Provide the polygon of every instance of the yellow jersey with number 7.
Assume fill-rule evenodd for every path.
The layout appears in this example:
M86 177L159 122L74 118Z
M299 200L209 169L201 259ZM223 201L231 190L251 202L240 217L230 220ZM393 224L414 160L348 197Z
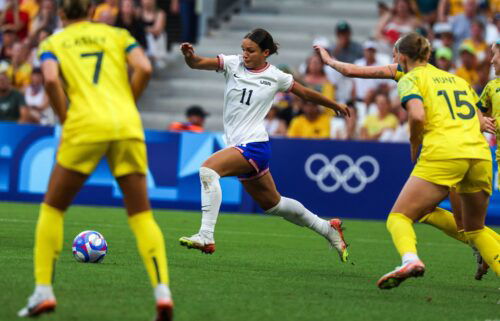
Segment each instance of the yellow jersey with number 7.
M480 159L491 160L491 153L487 142L480 130L480 124L477 114L477 104L479 100L478 96L464 79L428 64L415 68L406 74L398 81L398 92L404 108L410 99L418 99L423 102L425 113L425 118L422 148L420 158L430 160L463 159Z
M129 83L126 55L139 44L127 30L89 21L82 21L70 25L61 31L49 37L40 45L39 54L42 63L47 59L57 60L65 86L65 90L69 100L67 118L63 127L62 139L72 143L87 143L126 139L145 139L139 113L137 109Z

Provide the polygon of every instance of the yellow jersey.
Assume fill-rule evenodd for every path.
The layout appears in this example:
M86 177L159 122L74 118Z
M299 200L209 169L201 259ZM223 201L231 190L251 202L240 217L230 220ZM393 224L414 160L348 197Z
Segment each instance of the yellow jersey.
M399 126L399 121L397 117L393 114L389 114L381 120L378 115L371 115L367 116L362 127L366 128L368 135L372 136L380 134L387 129L395 129Z
M492 117L496 120L497 124L500 124L500 77L495 79L491 80L483 90L482 95L481 93L479 108L484 112L490 112ZM500 146L500 132L497 128L496 134L497 146ZM496 157L500 160L500 148L497 148Z
M330 125L331 117L324 113L322 113L317 119L312 122L310 121L303 115L298 116L293 119L287 132L287 137L304 138L330 138Z
M413 69L402 77L398 83L398 91L403 107L412 99L419 99L423 102L425 113L425 119L423 137L423 143L420 158L430 160L463 159L480 159L491 160L490 150L487 142L480 130L480 124L477 114L477 104L479 99L468 83L461 78L432 66L430 63Z
M85 21L81 21L70 25L60 32L49 37L40 45L39 54L42 62L47 59L57 60L65 84L65 88L69 101L67 117L63 127L62 138L72 143L89 143L125 139L145 139L139 113L137 109L129 82L126 55L139 44L125 29L113 27L104 24Z

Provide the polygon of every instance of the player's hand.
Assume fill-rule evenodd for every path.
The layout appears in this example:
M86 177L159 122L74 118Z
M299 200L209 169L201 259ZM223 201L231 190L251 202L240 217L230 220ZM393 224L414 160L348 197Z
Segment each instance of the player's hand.
M313 46L313 47L317 53L318 53L324 64L330 65L331 64L333 60L332 58L326 49L320 46L317 45Z
M180 49L183 55L187 58L192 58L194 55L194 47L189 43L183 43L180 45Z
M350 117L350 110L348 106L344 104L338 102L334 108L338 116Z
M485 116L482 117L481 128L481 132L487 132L493 134L497 133L496 132L496 120L493 118Z

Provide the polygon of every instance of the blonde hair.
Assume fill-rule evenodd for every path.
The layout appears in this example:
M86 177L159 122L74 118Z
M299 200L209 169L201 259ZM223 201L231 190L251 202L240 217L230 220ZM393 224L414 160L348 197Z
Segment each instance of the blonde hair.
M430 58L431 48L430 42L426 38L416 32L412 32L402 37L395 43L395 47L396 51L407 56L414 61L426 61Z

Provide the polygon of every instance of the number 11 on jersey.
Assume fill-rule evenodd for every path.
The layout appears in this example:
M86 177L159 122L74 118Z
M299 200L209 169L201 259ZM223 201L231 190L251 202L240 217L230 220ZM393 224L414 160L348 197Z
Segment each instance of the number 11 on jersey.
M249 106L250 105L250 101L253 91L254 90L248 90L248 97L245 103L245 98L247 90L248 89L244 88L242 94L242 96L240 102L241 103L243 104L244 103Z

